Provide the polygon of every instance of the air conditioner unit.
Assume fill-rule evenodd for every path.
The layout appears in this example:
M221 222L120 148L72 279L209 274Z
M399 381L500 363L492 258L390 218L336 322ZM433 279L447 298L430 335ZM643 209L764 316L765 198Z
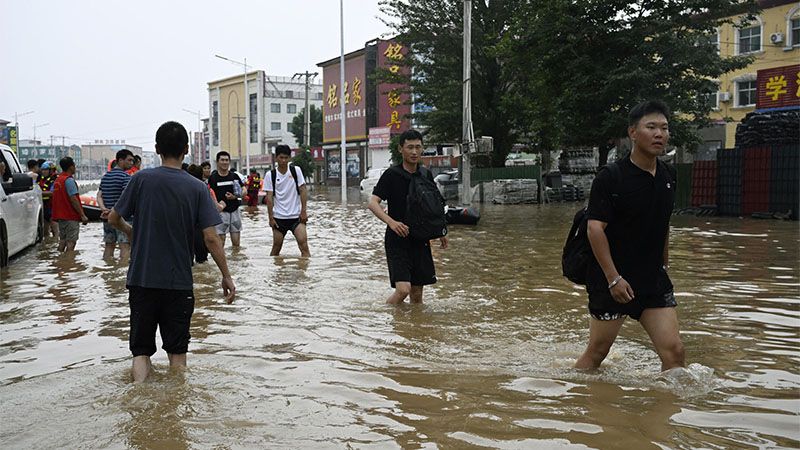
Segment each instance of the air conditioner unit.
M770 42L774 44L778 44L783 42L784 41L784 37L783 33L772 33L770 36Z
M718 98L719 102L727 102L731 100L731 95L729 92L725 91L721 91L719 92L718 93Z

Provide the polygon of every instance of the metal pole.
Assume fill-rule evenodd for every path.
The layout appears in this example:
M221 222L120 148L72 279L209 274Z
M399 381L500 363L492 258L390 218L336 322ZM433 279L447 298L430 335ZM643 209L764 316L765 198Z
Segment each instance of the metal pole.
M346 162L346 127L345 120L346 116L345 107L345 94L344 90L345 78L344 38L343 1L344 0L340 0L340 42L341 46L340 63L340 104L341 140L340 163L341 187L341 199L343 206L347 204L347 185Z
M474 134L472 126L471 111L471 0L464 0L463 19L463 96L462 134L462 180L463 184L462 189L462 204L467 205L471 204L471 170L470 153L474 144Z
M305 139L304 141L307 151L310 147L310 123L309 96L310 86L309 77L310 75L308 71L306 71L305 76L305 108L304 112L305 124L304 129Z
M245 152L246 170L244 175L249 175L250 167L249 149L250 137L250 107L248 87L246 56L244 59L244 86L245 108Z

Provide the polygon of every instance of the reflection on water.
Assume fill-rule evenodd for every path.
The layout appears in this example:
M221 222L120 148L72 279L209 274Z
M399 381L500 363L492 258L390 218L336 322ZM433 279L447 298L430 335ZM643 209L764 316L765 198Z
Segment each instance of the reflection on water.
M450 250L433 249L440 282L426 290L426 303L395 308L382 304L390 291L382 243L383 228L358 198L342 208L337 192L317 194L310 203L309 235L313 258L303 259L290 236L280 257L269 257L271 237L264 210L245 212L241 249L226 249L239 292L233 305L222 302L219 273L211 263L195 267L196 303L187 373L170 373L163 351L154 356L156 378L143 386L131 385L127 344L128 310L124 266L102 259L101 225L84 226L75 256L57 256L53 240L27 251L0 273L0 440L5 448L254 448L275 447L298 448L665 448L800 447L798 387L799 244L797 223L679 216L673 219L671 258L688 369L659 374L660 363L644 331L633 320L627 323L600 372L586 374L570 368L584 347L588 329L584 292L560 277L560 249L576 206L484 206L479 227L452 227Z

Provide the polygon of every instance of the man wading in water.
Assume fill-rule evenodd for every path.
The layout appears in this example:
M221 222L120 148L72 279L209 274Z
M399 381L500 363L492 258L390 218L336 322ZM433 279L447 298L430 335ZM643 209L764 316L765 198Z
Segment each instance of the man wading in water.
M155 334L158 326L163 342L163 348L168 354L171 369L185 367L188 348L190 322L194 307L193 281L191 269L193 256L193 241L195 230L202 230L206 245L222 274L222 290L227 303L232 303L235 296L235 285L230 275L222 246L215 227L221 220L206 185L181 169L181 163L188 150L188 135L184 127L176 122L165 122L156 132L156 151L162 159L161 167L140 171L135 174L109 214L109 223L126 234L131 245L131 256L127 279L131 312L129 345L133 356L133 371L134 383L144 381L152 370L150 358L156 351ZM133 217L133 226L124 221L122 217Z
M664 153L669 137L668 117L670 113L666 105L657 101L647 101L636 106L630 111L628 133L632 143L631 154L617 162L615 170L605 167L598 174L593 183L588 206L588 238L595 258L590 262L586 283L589 300L590 330L588 346L574 366L580 369L595 369L604 361L627 315L638 320L649 335L662 362L662 370L684 366L684 348L680 338L673 286L667 273L669 257L668 252L669 221L674 204L676 187L674 170L658 160L658 156Z
M368 205L373 214L386 224L385 245L391 286L396 290L387 300L388 304L401 304L408 295L412 303L422 303L423 286L437 283L429 240L416 240L409 236L409 228L404 222L406 217L407 199L410 183L406 176L419 171L419 161L423 148L422 134L415 130L407 130L399 136L399 145L403 160L402 164L384 171L374 189ZM439 238L442 249L446 249L448 245L448 238L444 236ZM386 200L388 204L388 215L380 205L381 200Z

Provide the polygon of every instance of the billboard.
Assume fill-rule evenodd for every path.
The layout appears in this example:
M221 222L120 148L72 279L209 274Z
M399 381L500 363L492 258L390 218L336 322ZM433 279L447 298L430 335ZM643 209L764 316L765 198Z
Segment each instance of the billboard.
M4 128L0 130L0 144L4 144L9 146L16 155L18 152L18 130L16 126L10 126Z
M365 56L363 52L345 60L345 81L344 86L340 86L340 65L338 61L323 68L323 143L330 143L341 142L341 113L340 96L344 91L345 113L346 137L347 141L358 141L367 139L366 115L367 103L366 95Z
M387 127L378 127L374 128L369 128L369 147L372 149L387 149L389 148L391 136L390 135L390 129Z
M768 109L792 107L800 107L800 65L793 65L776 68L760 70L757 71L757 92L756 109Z
M398 84L380 83L377 88L377 127L389 127L391 135L401 133L410 127L408 116L411 112L411 102L407 84ZM402 64L408 53L406 46L394 40L384 41L378 41L377 60L377 67L395 73L408 76L409 71L408 67Z

